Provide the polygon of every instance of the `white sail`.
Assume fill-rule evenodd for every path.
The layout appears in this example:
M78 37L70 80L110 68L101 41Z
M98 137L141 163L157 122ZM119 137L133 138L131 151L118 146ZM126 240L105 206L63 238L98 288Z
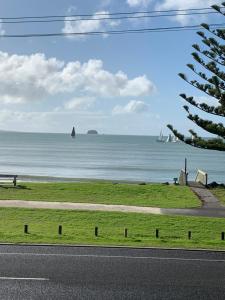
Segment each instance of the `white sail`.
M166 142L172 142L173 138L171 134L169 134L167 138Z
M157 140L159 142L165 142L162 130L161 129L160 134Z
M179 141L178 137L174 136L173 137L172 142L176 143L177 142Z

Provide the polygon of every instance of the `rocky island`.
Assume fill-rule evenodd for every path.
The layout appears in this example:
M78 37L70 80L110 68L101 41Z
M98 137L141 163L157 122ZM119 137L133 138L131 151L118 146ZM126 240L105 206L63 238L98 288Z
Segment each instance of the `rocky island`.
M97 134L99 133L95 130L88 130L87 134Z

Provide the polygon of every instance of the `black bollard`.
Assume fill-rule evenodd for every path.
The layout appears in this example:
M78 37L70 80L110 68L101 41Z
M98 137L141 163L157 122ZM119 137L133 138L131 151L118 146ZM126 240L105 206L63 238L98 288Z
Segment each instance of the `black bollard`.
M24 225L24 233L26 234L30 233L28 231L28 225Z
M159 238L159 229L156 229L156 238Z
M188 238L190 241L191 237L191 231L188 231Z
M98 234L98 227L95 227L95 235L97 238Z
M59 225L58 230L58 234L61 235L62 235L62 225Z
M225 236L225 233L223 232L221 232L221 240L224 240Z
M124 230L124 237L127 238L128 236L128 229L126 227Z

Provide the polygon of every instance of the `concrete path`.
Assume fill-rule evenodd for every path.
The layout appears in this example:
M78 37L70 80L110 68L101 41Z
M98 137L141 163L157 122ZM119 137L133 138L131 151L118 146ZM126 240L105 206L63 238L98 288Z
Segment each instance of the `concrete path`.
M14 200L0 200L0 207L13 207L24 208L53 209L66 210L89 211L104 211L117 212L130 213L128 212L137 213L151 214L162 215L179 215L194 216L217 217L221 218L225 217L225 207L217 208L203 208L205 207L194 209L171 209L152 207L142 207L136 206L116 205L95 204L85 203L79 203L57 202L31 201Z
M207 189L202 185L198 183L194 182L189 182L189 186L191 190L195 193L202 202L202 208L210 208L221 209L225 208L215 196Z
M202 202L202 206L204 209L207 208L218 208L220 209L225 207L220 203L220 202L210 191L205 188L190 187L193 192L197 195Z

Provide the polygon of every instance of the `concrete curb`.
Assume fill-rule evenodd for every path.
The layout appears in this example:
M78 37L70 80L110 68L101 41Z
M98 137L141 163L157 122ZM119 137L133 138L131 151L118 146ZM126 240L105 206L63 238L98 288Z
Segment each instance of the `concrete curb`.
M40 247L59 247L78 248L98 248L125 249L130 249L139 250L143 249L150 250L156 250L175 251L186 251L191 252L189 251L199 252L203 251L208 252L217 252L221 253L221 252L225 254L225 248L224 250L216 249L218 250L203 248L176 248L150 247L135 247L131 246L113 245L89 245L83 244L85 245L79 244L46 244L18 243L0 243L0 246L22 246L33 247L31 246Z

